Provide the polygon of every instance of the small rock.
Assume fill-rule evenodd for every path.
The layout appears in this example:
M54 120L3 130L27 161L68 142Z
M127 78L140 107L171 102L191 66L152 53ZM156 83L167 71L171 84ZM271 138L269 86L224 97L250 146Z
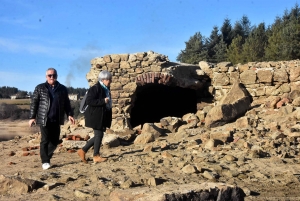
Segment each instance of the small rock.
M225 160L230 161L235 161L236 159L234 156L230 155L225 155L224 158Z
M146 145L144 148L143 152L150 152L154 149L153 148L152 144L148 144L150 145Z
M134 184L132 180L129 179L127 180L119 186L122 187L120 188L127 189L133 186L133 184Z
M192 165L188 164L189 165L184 166L182 169L183 172L189 174L195 173L196 172L196 168Z
M74 193L75 196L79 198L92 198L93 196L86 192L84 192L80 190L75 190Z
M211 172L205 171L204 170L203 176L208 179L211 180L215 180L216 179L216 175Z
M173 158L173 156L169 153L166 151L165 151L161 153L161 156L164 158Z

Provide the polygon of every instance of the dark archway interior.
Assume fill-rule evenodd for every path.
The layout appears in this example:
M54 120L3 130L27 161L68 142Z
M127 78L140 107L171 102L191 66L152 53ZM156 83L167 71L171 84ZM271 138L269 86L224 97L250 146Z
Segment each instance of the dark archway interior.
M143 125L145 123L150 123L159 122L161 118L170 116L175 117L181 117L188 113L195 113L197 110L197 100L196 91L192 89L187 89L179 87L160 85L162 84L149 84L142 86L138 86L136 90L136 99L130 115L131 118L130 121L132 127L135 127L139 125Z

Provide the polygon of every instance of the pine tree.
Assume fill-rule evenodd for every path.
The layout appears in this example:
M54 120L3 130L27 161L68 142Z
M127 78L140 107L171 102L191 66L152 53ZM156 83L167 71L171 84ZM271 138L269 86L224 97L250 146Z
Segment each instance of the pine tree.
M268 40L268 44L265 51L266 53L266 57L268 60L272 60L276 61L281 60L291 60L300 58L300 9L297 4L293 7L289 13L286 9L282 18L277 17L275 21L268 32L269 36Z
M300 9L296 3L296 7L292 8L289 14L283 16L283 25L281 34L282 44L282 57L286 59L284 60L288 60L299 59L300 57Z
M227 45L223 40L222 38L221 41L214 47L215 55L215 62L217 63L225 61L227 61Z
M242 20L236 21L236 22L234 27L232 31L233 36L231 37L235 38L239 35L241 36L243 41L245 41L245 40L249 35L252 30L251 23L247 16L243 15L241 19Z
M266 34L265 25L264 23L261 23L257 26L259 27L255 27L246 39L244 44L243 47L243 54L242 52L243 59L245 62L262 61L264 60L265 49L267 42L267 38Z
M232 42L227 51L227 56L229 61L233 63L233 64L242 63L244 62L242 55L242 49L243 41L242 36L239 35L235 38L234 38Z
M207 53L207 57L208 55L207 61L215 63L217 62L216 55L216 46L220 43L221 39L221 36L219 34L219 30L217 26L214 26L214 27L209 38L206 41Z
M197 64L201 61L203 60L206 61L207 56L207 52L206 48L204 44L205 39L201 34L200 32L196 32L194 36L190 37L189 41L185 42L186 46L185 50L181 50L176 60L180 62L192 64Z
M280 43L281 39L280 37L281 23L281 18L277 17L272 25L267 32L268 37L268 41L267 46L265 50L265 56L266 60L271 61L275 61L279 60L280 54Z
M222 39L225 43L227 46L227 47L231 44L233 36L232 29L232 27L229 19L227 18L225 18L225 19L222 26L220 30L221 30Z

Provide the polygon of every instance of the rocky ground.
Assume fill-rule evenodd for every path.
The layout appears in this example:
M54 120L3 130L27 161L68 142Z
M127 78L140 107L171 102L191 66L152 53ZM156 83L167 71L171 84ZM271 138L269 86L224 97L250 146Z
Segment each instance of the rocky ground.
M150 200L286 200L300 200L299 184L300 180L300 109L296 103L291 103L283 98L271 97L267 99L253 101L250 108L244 116L231 123L213 128L206 127L197 114L188 114L180 118L165 118L154 124L149 123L144 125L142 129L117 131L107 130L101 149L101 155L108 158L107 162L92 164L92 149L87 153L88 159L88 164L82 163L76 152L79 147L83 146L92 134L92 130L84 127L83 119L79 119L75 126L65 125L62 129L62 136L63 142L56 151L51 162L52 166L49 170L42 170L39 154L39 133L15 136L12 140L0 142L0 155L1 159L0 168L0 200ZM208 104L202 111L208 110Z

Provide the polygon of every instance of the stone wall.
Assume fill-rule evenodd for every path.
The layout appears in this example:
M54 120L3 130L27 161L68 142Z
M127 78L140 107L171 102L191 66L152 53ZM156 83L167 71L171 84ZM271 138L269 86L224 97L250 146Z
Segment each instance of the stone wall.
M233 65L229 62L224 62L216 64L201 61L199 64L200 68L210 77L211 81L211 85L209 91L213 94L216 101L220 100L230 89L235 80L240 81L245 87L253 98L254 100L260 98L272 96L287 96L289 92L299 88L300 84L300 66L299 68L300 60L293 60L291 61L267 62L251 62L244 64Z
M178 86L184 88L190 88L201 91L209 78L203 71L201 71L198 65L181 64L170 62L167 56L149 51L145 52L130 54L118 54L106 55L102 57L98 57L91 60L91 68L86 77L90 86L94 85L98 80L98 75L100 71L107 70L112 73L111 91L113 104L113 118L112 127L114 130L123 129L129 126L130 112L135 100L135 92L137 87L152 83L157 84L161 84L171 86Z
M185 88L190 88L196 90L200 100L205 91L212 95L217 103L231 88L235 80L237 80L244 85L254 100L261 97L276 96L282 96L286 95L293 90L298 89L300 85L300 75L299 60L275 62L253 62L246 64L233 65L229 62L225 62L214 64L202 61L197 65L170 62L167 56L152 51L129 54L113 54L95 58L91 60L91 68L86 77L91 87L94 84L98 81L98 75L101 70L108 70L113 74L111 89L113 104L113 117L112 128L115 130L121 130L130 126L130 113L136 98L136 91L137 87L152 83Z

